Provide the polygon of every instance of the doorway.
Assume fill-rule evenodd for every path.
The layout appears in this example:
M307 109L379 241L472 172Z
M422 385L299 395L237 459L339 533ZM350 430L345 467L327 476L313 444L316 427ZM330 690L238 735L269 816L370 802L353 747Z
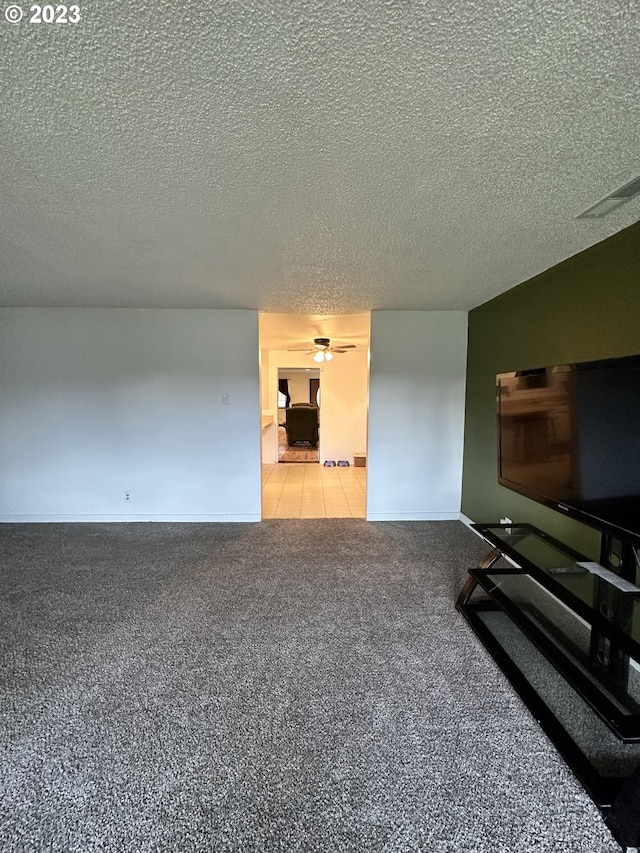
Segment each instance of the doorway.
M320 406L320 381L319 377L317 378L309 378L309 400L310 404L315 405L319 408Z
M288 463L315 464L319 463L320 415L319 399L320 377L320 368L278 367L278 463Z
M289 315L260 313L259 317L260 329L260 372L262 420L262 518L307 518L366 517L366 466L367 433L370 314L350 315ZM280 398L280 378L289 378L279 371L293 370L304 378L293 397L295 402L316 405L319 409L319 451L317 461L303 463L278 460L280 424L284 424L285 402ZM316 343L317 338L330 339L335 356L318 363Z

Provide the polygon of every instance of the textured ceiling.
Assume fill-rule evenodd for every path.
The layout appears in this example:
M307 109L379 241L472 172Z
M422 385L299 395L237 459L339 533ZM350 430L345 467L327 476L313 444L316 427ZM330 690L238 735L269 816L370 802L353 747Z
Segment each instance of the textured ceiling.
M304 348L313 349L313 340L317 337L328 337L333 344L346 343L353 345L356 350L368 351L370 336L370 314L312 315L261 313L259 319L260 343L261 349L272 350L283 350Z
M640 172L640 4L635 0L450 0L214 0L136 0L90 0L82 5L79 24L33 24L26 17L18 24L0 23L2 46L0 301L4 305L242 307L297 314L337 314L378 309L468 309L624 228L640 217L639 198L601 220L574 220L577 214Z

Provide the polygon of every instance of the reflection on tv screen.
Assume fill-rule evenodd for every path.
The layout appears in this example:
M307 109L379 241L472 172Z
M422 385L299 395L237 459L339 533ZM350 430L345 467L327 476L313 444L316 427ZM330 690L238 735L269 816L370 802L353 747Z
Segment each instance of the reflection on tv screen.
M542 502L564 505L558 508L590 515L589 523L600 521L640 532L640 358L634 359L547 368L522 374L506 374L498 377L499 479L504 485Z

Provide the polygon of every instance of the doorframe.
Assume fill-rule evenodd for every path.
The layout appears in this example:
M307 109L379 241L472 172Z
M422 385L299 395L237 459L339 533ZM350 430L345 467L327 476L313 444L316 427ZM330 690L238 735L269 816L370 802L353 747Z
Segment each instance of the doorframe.
M313 377L309 378L309 401L310 405L317 406L317 393L320 387L320 376L318 377Z

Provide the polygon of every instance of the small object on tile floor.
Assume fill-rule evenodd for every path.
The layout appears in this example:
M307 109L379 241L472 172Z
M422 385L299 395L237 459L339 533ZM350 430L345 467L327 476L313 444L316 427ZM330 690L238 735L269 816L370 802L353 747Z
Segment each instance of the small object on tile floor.
M340 467L349 467L349 463L350 464L347 460L339 460L337 464L339 468Z
M334 467L336 466L336 462L333 460L325 460L324 465L326 467Z

